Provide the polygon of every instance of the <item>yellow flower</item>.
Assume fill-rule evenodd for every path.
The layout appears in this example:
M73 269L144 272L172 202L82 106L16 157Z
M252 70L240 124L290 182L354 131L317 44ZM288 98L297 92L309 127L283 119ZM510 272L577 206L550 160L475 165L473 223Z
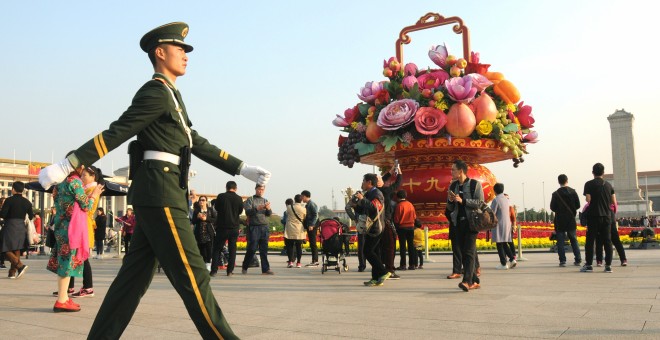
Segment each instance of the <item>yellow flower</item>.
M507 110L512 112L516 112L517 110L517 106L514 104L507 104Z
M436 102L434 106L436 109L444 111L448 109L448 106L446 102L447 101L441 100ZM440 92L435 92L438 93L442 93Z
M476 129L479 134L483 136L485 136L489 135L492 131L493 128L491 123L485 120L483 120L477 125Z
M373 120L374 112L370 112L365 119L366 123L368 123L372 121Z
M351 128L356 129L357 129L358 122L352 122L351 124Z

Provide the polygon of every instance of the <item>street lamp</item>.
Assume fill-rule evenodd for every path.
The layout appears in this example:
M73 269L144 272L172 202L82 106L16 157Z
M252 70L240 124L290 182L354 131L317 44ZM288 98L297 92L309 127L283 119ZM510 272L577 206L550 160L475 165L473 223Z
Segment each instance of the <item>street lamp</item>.
M524 210L523 215L523 220L526 221L526 214L525 197L525 184L526 183L522 182L522 189L523 207Z
M543 204L544 218L544 222L548 223L547 222L547 212L546 207L545 194L545 190L544 181L542 181L542 186Z

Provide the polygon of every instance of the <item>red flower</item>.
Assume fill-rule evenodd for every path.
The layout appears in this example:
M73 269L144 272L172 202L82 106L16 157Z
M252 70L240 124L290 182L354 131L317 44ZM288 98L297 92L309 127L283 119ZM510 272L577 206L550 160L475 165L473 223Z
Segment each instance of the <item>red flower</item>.
M375 101L375 105L385 105L389 103L390 101L390 96L389 91L383 89L378 92ZM359 114L359 110L357 110L357 106L356 105L356 110Z
M69 245L67 244L62 244L62 246L59 252L59 256L67 256L69 255L71 251Z

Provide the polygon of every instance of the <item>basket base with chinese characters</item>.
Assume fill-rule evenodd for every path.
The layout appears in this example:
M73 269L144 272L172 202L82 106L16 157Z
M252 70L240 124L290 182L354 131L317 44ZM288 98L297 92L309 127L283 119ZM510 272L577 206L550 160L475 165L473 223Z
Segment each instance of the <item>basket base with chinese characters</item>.
M395 159L399 161L403 175L400 189L407 191L407 198L415 207L419 218L426 223L445 223L447 219L444 213L446 207L447 193L451 180L451 168L454 161L458 159L465 161L468 165L468 177L482 182L486 202L493 199L495 195L493 189L496 179L489 169L480 164L500 161L512 158L510 154L505 153L498 147L498 142L490 139L484 139L472 140L468 138L433 138L431 139L417 139L406 145L398 143L388 151L381 150L361 157L361 163L390 168L394 163Z

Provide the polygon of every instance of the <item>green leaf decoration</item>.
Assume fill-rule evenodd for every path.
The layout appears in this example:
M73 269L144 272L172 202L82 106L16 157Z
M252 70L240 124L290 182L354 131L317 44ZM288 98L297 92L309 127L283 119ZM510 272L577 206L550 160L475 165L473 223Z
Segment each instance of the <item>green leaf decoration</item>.
M503 131L507 133L516 132L518 131L518 127L517 124L513 123L510 123L504 127Z
M366 154L373 153L375 150L375 144L374 144L359 142L354 145L354 148L359 152L357 153L361 156Z
M419 87L417 83L416 83L410 91L404 91L403 94L405 98L414 99L412 100L420 101L422 97L421 95L421 91L419 91Z
M365 117L368 115L368 110L370 106L370 104L364 103L360 104L358 104L358 109L361 115Z
M396 144L401 139L399 136L395 135L389 135L389 134L381 137L379 140L384 146L385 147L385 151L390 151Z

